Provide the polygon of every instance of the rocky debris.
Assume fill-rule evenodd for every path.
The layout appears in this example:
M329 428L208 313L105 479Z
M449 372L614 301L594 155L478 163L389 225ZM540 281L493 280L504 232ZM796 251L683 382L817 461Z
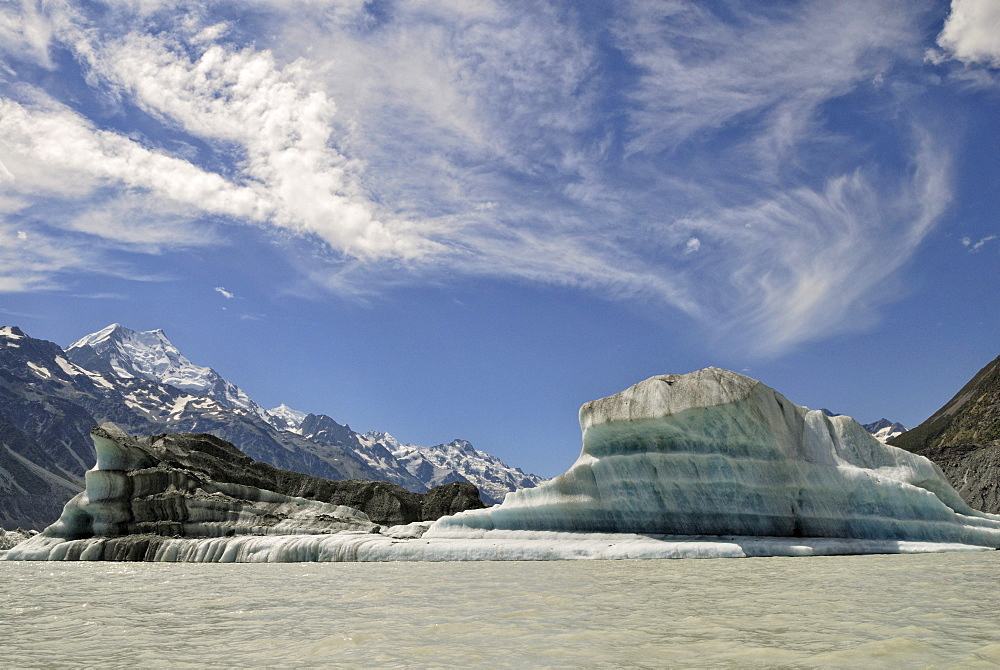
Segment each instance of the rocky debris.
M930 447L920 453L935 462L941 469L950 483L967 503L975 509L995 514L1000 514L1000 440L985 444L964 444Z

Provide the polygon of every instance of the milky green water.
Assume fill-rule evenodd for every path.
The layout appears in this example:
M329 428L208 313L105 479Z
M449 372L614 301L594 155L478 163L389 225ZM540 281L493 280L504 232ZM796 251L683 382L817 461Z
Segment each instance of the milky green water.
M1000 552L985 553L837 557L643 561L578 561L518 563L216 564L0 563L0 667L376 667L558 667L771 666L1000 667Z

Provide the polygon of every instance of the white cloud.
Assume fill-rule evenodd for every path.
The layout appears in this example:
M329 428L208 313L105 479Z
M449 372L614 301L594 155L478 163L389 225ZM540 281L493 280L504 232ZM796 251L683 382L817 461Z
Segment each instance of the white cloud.
M47 69L53 68L48 49L54 28L47 16L39 10L38 3L28 0L3 2L0 6L0 52L6 52L19 58L34 62Z
M951 11L937 40L938 45L955 59L967 64L981 64L1000 69L1000 4L994 0L952 0Z
M428 240L408 232L407 221L382 220L360 181L361 162L347 158L329 145L336 106L311 80L305 64L297 62L281 67L269 51L234 50L213 43L193 59L184 45L156 36L133 33L107 47L93 62L100 73L132 93L142 107L200 138L229 143L244 154L240 178L256 190L261 210L252 217L298 232L315 234L336 249L362 257L418 257L434 247Z
M721 21L703 4L688 2L655 3L627 2L628 12L615 26L619 44L644 75L633 96L638 106L631 112L637 133L631 144L632 151L658 151L675 146L699 133L713 131L737 123L759 123L759 134L753 144L759 155L784 159L807 134L819 131L815 116L818 107L832 98L847 93L860 82L869 82L882 75L886 60L883 50L905 48L914 38L913 16L877 3L837 3L805 2L794 11L781 12L779 20L766 21L763 12L732 7L738 25Z
M870 177L859 171L831 178L821 189L800 188L741 207L707 211L701 218L685 221L685 227L724 246L729 283L724 287L706 275L698 302L715 305L711 319L726 331L722 336L751 337L762 353L774 353L800 342L821 338L832 333L865 329L877 319L877 307L893 297L893 276L934 227L950 200L948 157L925 135L919 135L912 180L901 182L893 193L878 188ZM716 274L718 255L710 256L704 272Z
M89 265L96 262L99 256L95 251L79 249L73 244L50 237L16 229L17 225L0 220L0 293L46 289L57 287L52 275L64 271L86 271Z
M991 235L982 238L974 243L970 237L964 237L960 240L963 246L967 247L970 253L978 251L981 248L988 243L995 240L1000 239L1000 236L995 235Z
M233 299L236 295L221 286L214 287L214 291L218 293L227 299Z
M88 91L114 111L88 117L79 104L23 82L0 102L0 213L15 217L45 208L47 229L28 229L37 259L0 270L21 288L48 285L54 273L81 271L67 231L86 241L88 263L110 248L159 253L170 248L214 244L227 235L221 222L251 224L313 244L301 272L328 289L357 296L450 273L494 276L565 285L678 309L716 330L729 323L750 328L763 349L775 350L851 327L857 313L869 321L890 280L935 222L947 197L945 153L932 157L907 138L897 139L899 160L915 154L913 174L891 186L877 176L880 157L865 153L865 142L827 125L828 104L863 86L893 96L893 64L920 51L919 19L906 7L873 3L804 2L799 11L732 11L725 21L697 3L611 3L617 18L583 19L593 7L536 3L418 1L394 4L387 18L373 15L364 1L254 3L242 22L221 22L247 6L135 0L96 12L55 3L0 13L18 31L37 26L28 37L9 40L9 50L46 66L53 41L82 63ZM896 250L889 260L873 257L872 249L889 244ZM141 130L128 127L132 113L144 119ZM834 146L817 161L809 153Z
M83 197L102 186L111 185L142 189L179 204L195 207L204 212L251 218L260 216L267 206L254 188L232 184L218 174L205 171L188 162L145 147L122 135L98 129L77 113L51 99L40 97L31 104L21 104L12 100L0 98L0 144L8 170L14 175L13 186L22 195L54 195L66 197Z

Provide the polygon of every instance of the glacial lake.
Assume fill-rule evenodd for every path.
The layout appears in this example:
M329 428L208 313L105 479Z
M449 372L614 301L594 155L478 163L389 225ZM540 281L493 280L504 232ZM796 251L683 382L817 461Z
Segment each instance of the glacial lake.
M167 564L0 562L0 667L374 667L501 667L826 666L1000 666L1000 551L979 553L694 560L435 563Z

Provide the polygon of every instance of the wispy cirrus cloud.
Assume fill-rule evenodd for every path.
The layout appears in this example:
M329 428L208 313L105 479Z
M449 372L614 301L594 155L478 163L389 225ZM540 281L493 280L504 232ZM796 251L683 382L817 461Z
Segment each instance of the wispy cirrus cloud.
M725 329L749 335L763 353L780 351L794 343L816 339L831 333L865 329L877 319L877 308L894 296L892 277L906 263L943 213L951 198L948 157L925 135L908 177L898 181L894 189L876 184L872 175L860 170L830 178L819 188L800 187L748 205L711 211L706 217L687 220L682 225L702 237L713 250L694 276L710 271L722 256L730 269L730 286L706 280L709 291L702 295L701 303L716 305L715 319L720 323L737 314Z
M18 229L47 241L34 262L11 251L7 291L45 287L118 248L155 254L174 247L218 244L228 224L252 225L316 242L317 251L302 272L318 285L343 294L376 293L400 284L435 281L444 272L558 284L683 312L711 331L748 331L759 350L773 352L858 325L859 312L870 323L890 281L935 224L949 199L947 154L906 113L893 83L916 72L926 41L913 6L804 2L778 8L730 6L718 14L695 2L590 4L393 2L201 3L162 0L87 7L13 2L0 10L8 73L0 89L0 204L16 246ZM77 68L78 96L48 87L31 69ZM855 128L837 106L860 91L879 100L864 109L869 134ZM874 257L872 247L891 242L899 250L890 262ZM44 209L46 225L29 226Z

